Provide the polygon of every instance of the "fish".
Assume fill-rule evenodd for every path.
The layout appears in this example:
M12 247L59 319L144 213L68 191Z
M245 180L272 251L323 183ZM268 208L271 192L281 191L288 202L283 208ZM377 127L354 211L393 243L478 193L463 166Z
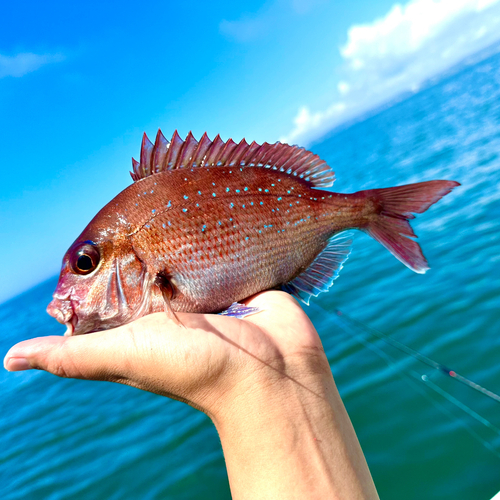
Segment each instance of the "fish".
M47 312L67 327L66 335L77 335L118 327L150 313L164 311L176 321L178 312L221 313L241 317L256 311L241 304L246 298L264 290L280 288L307 305L312 297L329 290L349 255L351 242L349 230L358 229L372 236L409 268L423 274L429 267L409 222L460 184L449 180L435 180L394 187L364 190L353 193L337 193L324 189L332 186L335 178L333 170L317 155L301 147L278 142L274 144L223 141L218 134L212 142L206 133L197 142L191 131L183 141L176 130L169 142L159 129L154 145L144 133L139 161L132 159L132 183L99 211L64 255L59 280Z

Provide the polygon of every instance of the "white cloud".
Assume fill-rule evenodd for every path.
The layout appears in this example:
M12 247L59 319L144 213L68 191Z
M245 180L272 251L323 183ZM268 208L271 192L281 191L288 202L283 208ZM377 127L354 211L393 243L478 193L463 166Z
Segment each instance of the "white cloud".
M60 54L44 54L24 53L20 53L14 56L7 56L0 54L0 78L9 76L16 77L20 77L25 75L38 69L43 65L63 60L65 58Z
M347 34L347 42L339 49L344 62L340 72L341 78L337 85L338 101L325 110L313 113L306 107L302 106L294 122L296 127L282 140L289 142L307 142L346 120L385 102L406 90L416 92L424 81L451 67L466 57L500 40L500 0L412 0L404 5L395 4L385 16L368 24L351 26ZM332 110L342 109L341 113Z

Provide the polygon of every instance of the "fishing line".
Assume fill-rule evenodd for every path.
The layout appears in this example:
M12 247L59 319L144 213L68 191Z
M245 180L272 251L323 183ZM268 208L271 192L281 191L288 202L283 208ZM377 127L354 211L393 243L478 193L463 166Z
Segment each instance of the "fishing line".
M414 389L426 399L434 406L453 420L458 418L451 411L428 395L415 380L425 382L427 386L456 406L500 436L500 429L474 411L469 407L435 384L425 375L421 375L414 370L402 371L397 369L397 361L390 355L361 335L358 335L354 332L349 332L356 340L383 359L390 366L401 376L405 375L408 382L412 385ZM485 439L466 422L459 418L459 422L468 433L481 444L500 459L500 452L490 442ZM344 331L350 331L344 327Z
M500 402L500 396L452 370L400 342L395 340L379 331L365 325L336 309L336 316L337 322L341 328L349 333L358 341L380 357L400 375L406 375L408 381L415 389L435 406L453 419L458 418L453 413L428 395L415 381L423 382L431 389L455 406L486 427L500 437L500 429L468 406L437 385L426 375L422 375L412 370L403 371L398 368L396 359L364 336L365 331L375 337L384 341L397 349L442 373L462 383L495 401ZM481 436L465 421L458 419L461 424L467 432L487 449L500 458L500 452L489 442Z
M339 310L335 310L335 314L346 322L350 322L363 330L391 345L397 349L405 353L427 365L481 393L486 396L500 403L500 396L476 383L442 364L437 362L387 335L358 321L347 315Z

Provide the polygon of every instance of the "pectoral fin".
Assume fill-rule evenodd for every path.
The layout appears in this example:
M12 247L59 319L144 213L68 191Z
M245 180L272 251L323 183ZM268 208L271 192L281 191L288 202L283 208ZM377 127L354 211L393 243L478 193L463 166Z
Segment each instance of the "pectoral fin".
M185 327L179 319L174 311L171 306L171 299L173 295L173 290L172 286L169 281L166 277L162 275L158 275L155 280L155 284L161 291L164 303L164 308L167 315L169 319L173 320L176 324L180 326Z

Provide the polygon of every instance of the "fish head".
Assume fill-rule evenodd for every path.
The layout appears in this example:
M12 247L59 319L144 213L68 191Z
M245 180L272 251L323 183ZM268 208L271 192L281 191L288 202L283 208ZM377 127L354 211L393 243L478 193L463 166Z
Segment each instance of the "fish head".
M145 267L135 253L131 243L125 235L104 238L101 233L96 235L94 231L84 231L80 237L74 242L64 256L58 283L51 302L47 308L48 314L67 327L65 335L74 335L109 329L125 324L146 313L149 306L149 297L151 289L151 281Z

